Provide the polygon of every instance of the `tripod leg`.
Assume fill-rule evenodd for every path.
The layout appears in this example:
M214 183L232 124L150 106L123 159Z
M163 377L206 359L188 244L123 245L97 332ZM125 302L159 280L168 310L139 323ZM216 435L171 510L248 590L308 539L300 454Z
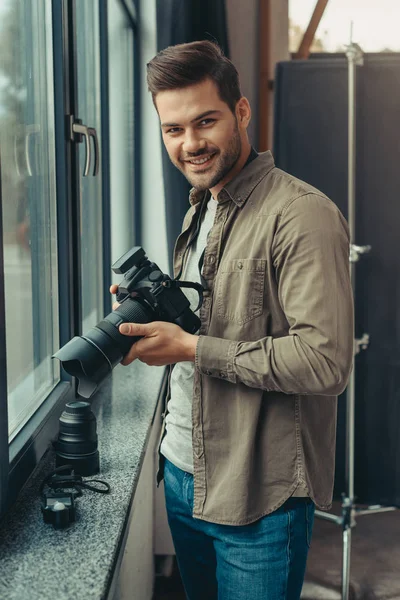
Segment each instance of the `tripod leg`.
M342 574L342 600L349 600L350 578L350 570L351 548L351 539L352 533L351 526L347 525L343 530L343 551Z

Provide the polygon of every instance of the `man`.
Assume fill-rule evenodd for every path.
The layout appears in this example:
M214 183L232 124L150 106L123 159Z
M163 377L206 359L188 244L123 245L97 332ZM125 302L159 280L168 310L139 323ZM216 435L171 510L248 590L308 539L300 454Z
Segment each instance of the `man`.
M353 345L352 295L349 274L349 239L347 225L335 205L319 191L276 168L270 151L259 155L251 148L246 131L251 115L249 103L241 94L236 69L214 43L203 41L166 48L148 64L148 85L160 120L163 140L171 160L191 183L190 206L176 245L174 260L175 277L182 271L182 279L201 281L205 288L199 335L191 335L172 323L122 324L121 333L144 336L132 348L122 364L139 359L151 365L174 364L162 448L167 512L183 582L188 599L293 600L300 597L316 505L324 510L330 507L333 482L337 395L344 391L352 363Z

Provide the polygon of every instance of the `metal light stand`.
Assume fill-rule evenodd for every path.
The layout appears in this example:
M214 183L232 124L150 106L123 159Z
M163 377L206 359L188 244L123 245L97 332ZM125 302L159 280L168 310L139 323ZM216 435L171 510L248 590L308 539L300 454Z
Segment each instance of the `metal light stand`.
M354 495L354 466L355 400L355 369L353 367L346 393L346 493L342 493L342 512L341 517L316 510L316 516L342 526L343 542L342 581L342 600L349 600L350 578L351 540L352 528L356 526L355 516L396 510L396 507L386 507L379 505L370 506L362 508L356 506ZM356 178L356 65L363 65L363 52L357 44L353 43L351 34L350 44L346 49L346 54L348 61L348 219L351 239L350 252L350 272L353 291L355 298L355 265L363 255L371 251L371 246L358 246L353 243L355 238L355 202ZM354 350L355 355L369 346L369 334L364 333L360 339L355 339Z

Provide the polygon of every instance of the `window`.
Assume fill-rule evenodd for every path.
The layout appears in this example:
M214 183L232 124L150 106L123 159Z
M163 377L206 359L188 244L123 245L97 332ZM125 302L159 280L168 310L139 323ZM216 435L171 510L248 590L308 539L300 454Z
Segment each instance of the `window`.
M329 0L320 24L317 30L311 52L343 52L350 39L351 24L353 21L353 41L358 43L364 52L400 51L400 42L398 32L398 24L400 17L400 4L391 0L380 0L380 2L365 2L365 0ZM316 4L316 0L289 0L289 24L290 52L296 52L307 27Z
M95 325L110 311L111 299L108 293L111 254L110 187L117 214L115 240L121 245L115 252L123 254L136 240L137 221L132 205L138 189L138 180L134 178L135 145L134 124L137 114L134 91L137 84L136 15L133 3L126 1L88 0L0 0L0 514L13 498L57 432L59 418L65 402L75 397L75 384L52 358L53 353L75 335L80 335ZM108 41L115 35L115 46L108 52Z
M111 249L112 263L139 242L135 233L139 223L135 222L140 219L135 210L136 198L135 180L132 174L136 172L132 168L135 163L135 148L136 134L134 126L136 108L133 95L134 85L136 52L135 39L135 31L132 25L135 14L132 7L128 3L117 0L108 0L109 95L110 103L110 174L111 216ZM124 223L130 223L132 227L124 228ZM126 90L126 94L121 94L121 90Z
M81 227L80 238L81 260L82 333L96 325L103 315L103 296L101 292L103 285L102 253L103 249L102 237L101 170L94 176L95 162L101 159L95 156L95 146L91 140L92 160L90 174L86 177L79 177L80 218ZM97 3L84 0L76 0L77 74L77 106L79 118L96 132L98 142L101 147L101 108L100 85L100 50L99 13ZM86 155L86 151L80 143L79 148L80 173L84 174Z
M8 413L8 430L11 441L58 382L59 368L50 358L58 345L58 310L56 198L54 104L52 69L52 24L49 4L43 0L35 3L17 1L0 5L2 10L0 21L0 143L2 162L2 197L5 307L7 351Z

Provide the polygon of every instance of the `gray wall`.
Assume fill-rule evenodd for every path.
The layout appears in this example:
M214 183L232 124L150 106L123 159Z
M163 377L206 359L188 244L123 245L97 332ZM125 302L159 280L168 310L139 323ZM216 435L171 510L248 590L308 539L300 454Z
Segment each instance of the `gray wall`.
M258 128L258 38L258 0L225 0L226 6L228 25L228 30L231 59L238 70L240 78L243 95L247 97L252 107L252 118L248 130L251 143L257 148Z
M259 0L225 0L228 20L229 36L231 58L238 69L244 95L249 99L253 112L252 120L249 127L249 136L252 143L257 149L258 137L258 118L261 110L269 110L270 124L270 139L272 139L273 111L273 96L271 92L269 107L259 107L259 67ZM288 0L270 0L270 79L273 79L276 62L289 59L288 30ZM265 27L265 35L269 34Z
M270 0L271 37L270 54L270 79L274 78L276 63L282 61L290 60L289 47L289 10L288 6L289 0ZM270 120L269 123L270 141L272 144L273 134L274 106L274 95L272 91L270 95L269 116Z

